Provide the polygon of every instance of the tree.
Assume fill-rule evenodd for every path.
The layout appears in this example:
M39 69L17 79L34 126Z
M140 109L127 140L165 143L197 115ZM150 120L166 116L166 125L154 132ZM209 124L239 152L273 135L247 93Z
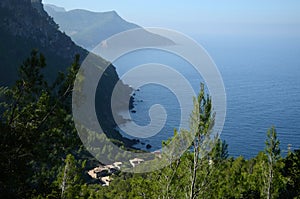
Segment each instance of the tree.
M279 145L280 143L278 139L277 138L277 133L275 127L273 127L267 131L267 139L265 143L266 145L265 151L268 157L268 175L267 180L266 195L267 199L271 199L274 194L274 189L273 184L275 165L277 161L281 158L280 154L280 150Z
M4 175L5 192L14 195L14 197L28 195L30 196L31 192L36 192L51 193L51 184L55 179L60 167L63 163L62 158L68 153L77 151L82 145L79 139L71 117L71 95L76 72L79 67L79 56L76 56L74 64L69 69L67 74L61 73L51 87L43 76L42 69L47 65L44 56L34 49L29 58L25 60L19 70L19 79L12 88L0 88L1 109L1 114L0 125L2 137L0 146L1 160L0 165Z
M222 161L227 159L229 155L228 154L228 143L227 145L226 141L223 141L219 139L217 139L215 145L212 150L209 156L210 156L212 161L215 163L217 163L222 162Z
M85 166L85 161L80 164L80 162L76 161L73 155L69 154L68 154L65 160L65 165L56 183L58 184L61 190L60 198L65 199L72 199L79 196L80 195L81 187L82 182L83 184L82 174L82 170Z
M188 198L209 197L208 191L212 191L212 180L211 178L216 168L210 162L209 157L220 160L227 157L227 145L219 141L218 147L216 147L210 155L208 150L214 148L214 143L219 139L215 139L212 135L212 128L214 124L214 114L212 114L212 109L211 98L207 95L205 95L204 86L205 85L201 84L201 89L197 98L194 98L194 108L190 118L191 126L189 131L181 129L179 134L175 129L174 136L163 143L163 146L169 146L168 144L172 143L175 147L173 148L168 148L170 153L168 156L170 165L160 170L145 176L146 178L150 178L150 180L154 185L147 187L151 192L145 190L141 192L141 187L135 189L144 194L138 194L148 198L163 198L167 199L176 198ZM191 143L188 141L192 141L192 145L181 155L180 159L177 159L177 156L180 152L180 147L182 144ZM148 181L142 179L143 183L137 183L142 184ZM173 158L172 154L176 154ZM141 178L137 181L141 182Z
M284 167L282 170L282 175L286 178L287 182L286 188L281 194L281 198L300 198L300 150L295 150L294 152L290 152L288 155L284 160Z
M210 96L205 96L204 85L205 84L201 84L200 92L197 98L194 98L194 108L191 115L190 126L190 132L195 138L193 142L193 163L191 166L191 181L189 193L189 198L192 199L196 198L201 190L201 187L205 187L205 183L197 183L197 179L199 176L198 172L204 162L202 158L206 155L208 148L212 148L212 140L211 136L212 130L214 123L214 119L215 115L212 112L212 102ZM204 175L205 179L209 173L209 172Z
M26 183L27 176L30 170L29 164L34 157L33 149L38 140L40 135L37 132L40 117L47 112L41 105L42 100L45 104L48 99L47 96L47 83L43 80L43 76L40 72L40 70L45 67L45 58L34 50L31 54L30 58L27 59L19 69L19 78L20 78L12 88L1 88L1 107L3 111L1 115L1 132L2 136L1 143L1 158L5 158L1 163L1 169L6 177L4 180L8 180L6 183L6 191L13 194L15 198L17 195L24 195L29 186Z

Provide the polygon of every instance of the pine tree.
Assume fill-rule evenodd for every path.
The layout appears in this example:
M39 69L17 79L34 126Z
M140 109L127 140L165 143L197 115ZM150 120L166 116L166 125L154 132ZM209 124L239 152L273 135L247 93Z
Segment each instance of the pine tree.
M71 117L71 95L76 72L79 67L79 58L77 55L73 65L71 66L66 75L61 73L53 85L49 86L43 75L43 70L46 65L45 57L36 50L33 50L29 58L25 60L19 69L19 79L13 87L9 88L1 88L0 93L1 105L0 109L1 113L0 125L2 138L0 143L1 159L0 168L3 172L6 187L5 191L12 194L16 197L35 192L47 193L51 192L50 187L58 172L58 168L62 165L62 157L71 152L78 150L82 144L79 139Z
M271 199L273 195L274 190L273 187L274 171L276 162L280 159L280 150L279 145L280 143L278 139L277 138L277 133L275 127L273 127L267 131L267 139L265 143L266 145L265 151L268 157L268 175L267 180L266 195L267 199Z
M203 181L198 183L199 174L199 170L204 171L203 164L204 166L205 162L207 167L207 161L204 161L203 157L206 155L208 149L213 147L212 129L214 124L214 120L215 116L212 112L212 102L210 97L205 95L204 84L201 84L201 89L199 94L197 98L194 98L194 108L191 115L190 129L190 133L195 137L192 148L193 150L193 163L191 166L191 180L189 194L189 198L192 199L196 198L203 191L203 187L205 187L207 182L205 178L209 175L210 171L205 171L201 180Z

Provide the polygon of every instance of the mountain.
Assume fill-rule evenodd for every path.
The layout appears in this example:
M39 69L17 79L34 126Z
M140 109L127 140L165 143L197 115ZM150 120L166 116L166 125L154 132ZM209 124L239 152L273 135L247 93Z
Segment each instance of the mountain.
M56 12L66 12L65 8L53 5L49 4L45 4L44 7L44 8L46 11L46 12L50 13L48 11L52 9Z
M43 6L40 1L22 0L1 0L0 5L0 55L1 62L0 65L1 72L0 76L1 80L1 85L11 85L17 79L17 69L22 63L24 59L28 57L32 49L34 48L38 49L46 56L48 65L47 70L46 68L48 78L50 79L55 77L58 71L64 71L72 62L75 54L80 54L83 59L88 53L88 52L74 43L68 36L58 30L58 26L47 13L43 10Z
M81 61L88 55L88 51L78 46L72 41L70 37L60 31L57 24L53 20L44 10L41 0L0 0L0 45L0 86L12 86L18 77L18 68L29 55L32 49L37 49L46 57L47 67L45 68L44 75L49 82L53 82L57 76L59 71L65 72L67 67L69 67L73 61L76 54L80 55ZM97 99L98 105L99 120L103 119L106 133L112 138L130 143L128 139L123 139L119 132L114 130L115 124L112 116L110 104L111 94L115 85L120 80L113 65L110 65L106 70L98 85L97 96L102 96ZM130 94L131 90L128 86L124 85L121 92L125 99ZM104 59L99 58L97 63L93 63L99 68L105 67L107 63Z
M127 22L118 15L115 11L103 12L93 12L79 9L67 11L63 8L52 5L46 4L45 9L49 15L53 17L55 22L59 24L61 30L71 37L75 43L87 49L91 50L95 47L100 43L108 38L113 35L131 29L142 28L135 24ZM160 45L170 45L174 44L172 41L164 37L145 31L140 33L142 37L147 39L144 40L146 46L148 43Z

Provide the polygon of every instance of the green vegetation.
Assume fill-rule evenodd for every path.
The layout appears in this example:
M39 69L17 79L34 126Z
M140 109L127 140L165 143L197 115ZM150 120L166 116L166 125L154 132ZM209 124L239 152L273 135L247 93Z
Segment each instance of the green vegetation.
M266 140L266 148L255 157L247 160L242 157L234 158L228 157L227 144L211 135L211 129L214 123L211 100L204 92L203 85L198 98L194 98L194 108L191 118L191 129L187 131L175 132L174 137L162 143L176 142L179 135L194 137L191 147L182 154L181 158L164 168L155 172L138 174L119 172L112 174L112 181L109 186L101 186L98 180L93 180L87 175L87 171L95 167L97 163L84 148L75 130L71 115L71 97L73 82L79 67L79 56L76 56L74 62L68 70L66 74L60 73L53 84L49 84L43 77L42 69L46 66L45 58L35 50L31 55L19 69L19 78L13 87L1 87L0 91L1 107L0 130L1 134L0 147L0 167L1 171L0 188L0 198L137 198L167 198L261 198L300 198L300 150L290 151L286 157L280 156L280 149L276 131L273 126L267 133ZM213 148L209 152L205 151L208 147Z

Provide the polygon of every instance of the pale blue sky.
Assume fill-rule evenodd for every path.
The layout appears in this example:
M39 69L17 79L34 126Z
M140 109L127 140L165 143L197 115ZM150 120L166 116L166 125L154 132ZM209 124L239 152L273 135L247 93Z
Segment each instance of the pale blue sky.
M196 0L179 1L169 0L153 0L149 1L143 0L111 0L107 1L95 0L43 0L44 3L52 4L66 8L67 10L79 8L94 11L107 11L114 10L118 12L120 16L127 20L146 27L162 27L174 29L191 35L202 34L228 34L232 35L237 34L263 35L276 34L282 35L295 36L300 35L300 0L294 0L228 0L224 1Z

